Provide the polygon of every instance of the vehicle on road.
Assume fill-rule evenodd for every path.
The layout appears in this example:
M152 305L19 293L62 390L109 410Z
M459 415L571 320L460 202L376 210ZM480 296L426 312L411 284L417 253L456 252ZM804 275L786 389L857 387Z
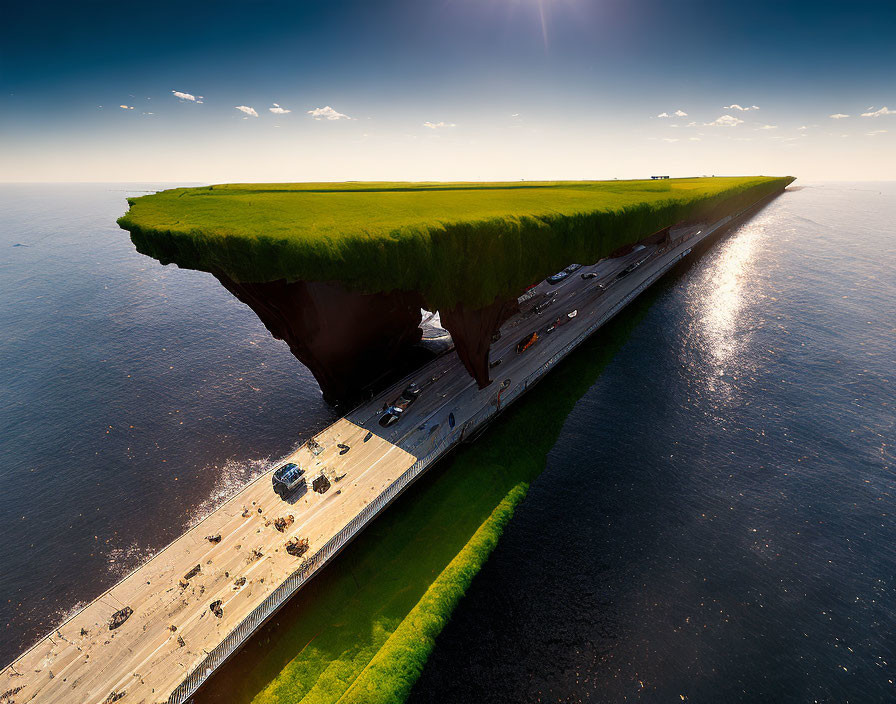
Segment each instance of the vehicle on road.
M578 269L583 268L581 264L574 263L566 267L563 271L567 273L567 275L571 274L578 270Z
M537 314L539 314L548 307L555 302L555 298L551 297L534 306L533 311Z
M287 463L276 470L272 477L272 481L274 492L282 498L292 491L300 485L305 483L304 474L304 470L294 463Z
M420 395L421 391L420 387L416 383L412 382L403 390L401 396L406 399L412 401Z
M411 382L392 403L384 409L383 414L379 420L379 424L383 427L389 427L398 421L403 413L422 392L418 384Z
M389 407L382 415L378 421L381 426L385 428L389 427L398 421L403 410L393 407Z
M597 273L593 272L585 272L581 274L581 278L584 280L595 278L597 277Z
M550 284L555 285L561 282L569 276L569 272L564 270L550 276L545 280Z
M544 331L549 334L555 331L555 329L564 325L577 316L577 309L570 312L565 315L559 317Z
M531 334L525 337L517 343L516 350L517 354L520 354L529 348L536 343L539 338L537 332L532 332Z

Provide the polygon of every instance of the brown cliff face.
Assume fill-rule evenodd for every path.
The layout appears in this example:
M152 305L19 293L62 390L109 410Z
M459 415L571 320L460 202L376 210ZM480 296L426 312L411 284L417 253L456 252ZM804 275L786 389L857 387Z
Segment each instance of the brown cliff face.
M255 312L274 337L286 341L292 352L315 376L327 401L336 402L356 397L363 388L391 369L400 353L421 339L422 332L420 328L422 297L416 292L395 291L386 293L364 294L353 292L336 283L278 281L266 283L238 283L221 273L215 273L216 278L232 293Z
M504 322L519 310L517 298L507 299L496 298L490 305L482 308L470 309L461 304L448 311L440 311L440 317L444 328L450 332L458 355L466 368L477 382L480 388L484 388L490 383L489 372L489 350L492 337Z

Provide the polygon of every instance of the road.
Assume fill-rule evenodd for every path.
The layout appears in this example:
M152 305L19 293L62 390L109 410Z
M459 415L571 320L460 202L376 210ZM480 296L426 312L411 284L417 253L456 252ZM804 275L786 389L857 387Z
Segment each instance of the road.
M182 701L217 667L225 640L235 649L268 613L258 615L259 604L275 602L274 609L291 593L279 586L303 582L296 574L307 559L307 579L362 528L368 517L380 510L418 473L539 379L547 369L660 275L726 218L710 228L692 227L672 230L673 246L655 246L579 269L558 285L541 282L518 312L502 326L500 339L492 345L493 384L480 391L453 352L443 354L333 424L286 458L306 469L309 491L283 500L272 491L270 474L265 474L38 643L0 673L0 701L92 704ZM423 390L394 426L384 429L379 425L383 404L393 401L411 380ZM309 551L299 558L285 551L288 540L308 539ZM310 490L311 480L322 473L330 479L331 488L321 495ZM515 351L518 340L536 331L540 339L521 355ZM551 334L543 332L554 320L575 310L577 316ZM109 628L113 614L125 608L133 611L121 626ZM548 293L554 300L541 314L532 309ZM281 533L274 524L275 518L294 519ZM618 274L637 261L642 263L630 274L621 278ZM211 606L220 601L220 616ZM597 275L584 280L584 272Z

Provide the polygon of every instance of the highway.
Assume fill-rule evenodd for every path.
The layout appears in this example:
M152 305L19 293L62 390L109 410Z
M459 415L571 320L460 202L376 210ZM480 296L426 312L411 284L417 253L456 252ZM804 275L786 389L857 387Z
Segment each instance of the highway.
M319 569L411 480L537 381L554 364L687 253L699 241L732 219L727 218L712 225L673 229L671 244L646 248L579 269L559 284L540 283L501 329L501 337L491 345L492 384L480 391L453 351L446 352L355 409L285 458L305 469L308 489L283 499L274 494L268 472L20 656L0 673L0 694L11 692L1 704L30 702L95 704L182 701L296 589ZM391 403L412 380L423 390L391 428L379 425L384 404ZM288 542L295 539L308 539L308 551L299 557L286 551ZM312 480L323 473L331 487L322 495L311 490ZM540 339L518 355L517 342L536 331ZM546 327L574 310L576 316L548 335ZM554 299L541 313L532 309L547 296ZM121 625L110 627L115 614L128 615ZM281 531L274 522L277 518L292 521ZM630 274L620 277L625 268L638 263Z

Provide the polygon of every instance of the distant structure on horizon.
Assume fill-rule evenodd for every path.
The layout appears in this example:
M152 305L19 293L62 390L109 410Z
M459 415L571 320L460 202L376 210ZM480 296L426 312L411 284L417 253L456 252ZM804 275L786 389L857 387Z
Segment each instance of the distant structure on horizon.
M671 177L667 175L662 175L660 176L651 176L651 179L654 180L664 179L668 179Z

